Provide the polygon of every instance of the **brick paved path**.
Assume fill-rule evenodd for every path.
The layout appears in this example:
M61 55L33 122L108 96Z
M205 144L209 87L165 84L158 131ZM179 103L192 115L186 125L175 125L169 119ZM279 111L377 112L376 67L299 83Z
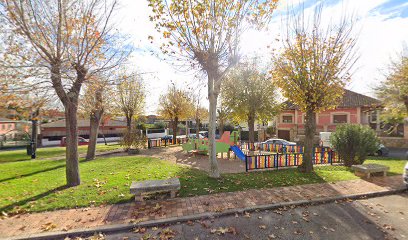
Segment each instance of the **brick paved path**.
M283 202L303 200L309 200L326 197L334 197L343 195L358 194L364 194L372 192L399 189L403 187L401 176L393 176L391 177L374 177L367 181L362 179L332 183L314 184L258 190L251 190L236 192L224 193L202 196L151 201L147 201L143 204L129 203L106 206L39 213L27 214L20 215L0 220L0 237L5 237L26 234L38 233L46 231L69 230L79 228L87 228L102 225L135 222L196 214L206 212L220 212L227 209L241 208Z

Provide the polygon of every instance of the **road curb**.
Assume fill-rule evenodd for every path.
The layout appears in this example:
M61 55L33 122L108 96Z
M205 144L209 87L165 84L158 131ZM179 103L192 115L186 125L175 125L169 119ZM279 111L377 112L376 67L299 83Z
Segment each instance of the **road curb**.
M363 194L355 194L324 198L319 198L308 200L293 201L262 205L243 208L229 209L222 212L207 212L199 214L155 220L151 220L138 223L131 223L107 225L91 228L70 230L68 231L60 231L23 235L6 238L0 238L3 240L33 240L56 239L62 239L69 236L73 237L76 236L80 236L91 235L95 233L107 233L130 230L136 227L150 227L183 222L226 216L236 214L236 213L241 214L245 212L250 212L275 209L285 207L294 206L315 205L332 202L349 199L354 200L359 199L370 198L401 193L407 191L407 188L399 188L401 189L386 190L384 191L370 192Z

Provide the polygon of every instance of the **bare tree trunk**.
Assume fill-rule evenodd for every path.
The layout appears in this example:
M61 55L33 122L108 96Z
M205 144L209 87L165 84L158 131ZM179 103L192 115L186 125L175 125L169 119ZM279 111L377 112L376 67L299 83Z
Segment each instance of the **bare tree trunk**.
M216 143L215 139L216 125L216 115L217 99L218 95L215 92L214 79L207 71L208 77L208 87L209 109L209 149L209 155L210 167L209 176L215 178L219 178L220 176L219 170L218 167L218 163L216 153Z
M58 62L54 62L51 68L51 80L54 88L59 98L63 104L65 109L66 135L66 174L67 186L71 187L76 186L80 184L79 164L78 157L78 137L77 120L78 100L81 84L77 84L73 87L69 93L66 93L63 86L61 82L60 63Z
M178 117L175 117L174 121L173 122L173 144L176 144L177 143L177 139L178 123Z
M224 131L224 121L222 118L219 122L219 135L222 136Z
M126 118L127 126L127 130L130 131L131 129L132 120L132 116L127 115Z
M301 166L299 166L300 170L304 172L308 172L308 173L313 171L313 161L312 161L314 146L314 139L316 127L316 115L314 111L312 110L307 110L306 113L305 134L305 146L303 161Z
M104 132L103 132L105 125L106 124L102 123L101 133L104 140L104 144L107 145L108 145L107 142Z
M248 116L248 120L249 136L249 141L250 143L254 143L255 142L254 125L255 125L254 114L251 114L251 112Z
M90 115L90 125L89 144L87 150L86 160L90 160L95 159L96 150L96 146L97 142L98 134L99 127L103 113L103 110L98 110L91 114Z
M66 178L68 186L75 186L80 185L79 165L78 154L78 140L77 117L78 104L75 102L68 101L65 105L66 130Z
M199 129L200 122L200 119L196 119L196 138L199 139L199 131L200 127Z

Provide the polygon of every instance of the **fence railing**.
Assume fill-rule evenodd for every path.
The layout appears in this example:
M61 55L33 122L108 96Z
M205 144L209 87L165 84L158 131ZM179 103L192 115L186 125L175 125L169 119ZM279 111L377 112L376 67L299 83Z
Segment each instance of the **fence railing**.
M154 139L149 139L147 140L148 148L165 147L173 145L178 145L182 144L187 143L187 138L176 138L176 142L174 144L173 139L167 139L169 138L164 139L160 138L156 138Z
M304 153L304 146L290 145L263 143L256 142L254 143L244 142L240 142L239 144L241 149L243 150L252 151L262 151L276 153ZM327 147L315 147L315 152L323 152L330 151L331 149Z
M273 168L277 169L279 168L300 166L303 161L304 153L273 153L267 154L263 153L258 155L246 155L245 159L246 171L262 169ZM326 151L324 152L314 152L312 159L314 165L327 164L333 164L342 162L338 157L335 151Z
M253 170L271 168L288 167L292 167L301 165L303 161L304 153L304 146L287 146L279 144L251 143L245 142L241 142L240 145L242 150L247 151L253 151L251 155L246 156L245 162L246 166L246 171ZM340 163L342 162L339 158L337 153L331 149L327 147L314 147L313 152L312 160L314 165L325 164L329 164ZM256 152L259 151L259 154Z

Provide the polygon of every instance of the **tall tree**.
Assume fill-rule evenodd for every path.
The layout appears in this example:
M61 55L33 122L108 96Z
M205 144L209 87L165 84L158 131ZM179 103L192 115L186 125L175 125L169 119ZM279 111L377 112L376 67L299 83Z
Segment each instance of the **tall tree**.
M204 72L207 76L209 107L209 138L210 142L209 149L210 172L209 175L216 178L220 177L216 156L215 145L216 115L216 106L222 80L224 76L237 61L240 38L243 32L248 28L249 24L255 24L259 27L268 22L274 9L276 8L278 0L263 1L261 0L240 0L236 1L214 0L186 1L182 0L148 0L153 10L151 20L156 23L157 30L162 33L165 40L161 48L164 54L173 57L178 62L185 59L189 64L184 65L199 69Z
M221 97L217 108L217 121L218 125L219 135L222 136L223 134L225 123L229 120L231 120L231 111L222 100L223 100L223 93L221 93Z
M197 140L199 137L199 133L200 125L202 120L207 119L208 121L208 109L207 109L201 105L201 91L199 91L196 93L192 92L191 95L192 100L194 107L193 105L194 110L192 112L192 116L190 117L194 118L194 119L196 123L196 134Z
M91 160L95 158L96 150L97 139L99 134L99 128L103 119L105 112L111 108L111 102L109 96L113 95L111 87L107 78L102 76L92 76L92 80L86 84L85 93L81 98L80 105L80 112L85 118L89 118L90 122L89 143L87 150L86 159Z
M253 63L246 63L240 64L232 71L227 76L222 86L222 100L226 107L231 110L231 117L236 122L246 121L249 129L249 142L255 142L255 121L269 121L276 113L278 109L278 105L276 99L277 94L275 86L265 73L261 73L254 61Z
M116 1L94 0L87 1L67 0L44 1L38 0L0 0L2 19L6 19L10 29L8 38L10 45L6 50L7 56L2 58L3 62L2 67L6 67L21 70L20 78L27 78L34 84L42 84L46 87L52 87L64 106L65 111L67 144L66 153L66 177L68 186L75 186L80 184L78 153L78 142L77 119L78 103L82 85L91 75L116 67L126 54L118 47L123 45L115 41L111 18L113 12L116 8Z
M176 143L177 141L178 124L180 120L186 119L193 115L194 109L193 103L190 96L188 92L177 88L173 85L169 87L167 93L160 96L159 104L158 113L163 119L167 119L171 120L173 132L173 143Z
M383 114L383 120L388 123L396 125L402 122L404 118L408 116L408 56L401 54L398 60L393 60L390 65L386 78L376 89L377 96L380 98L385 105L386 108Z
M119 76L119 81L117 87L117 93L116 106L126 118L128 132L132 129L132 121L138 117L143 113L145 105L145 90L143 82L141 75L137 73L127 74L123 72Z
M283 40L283 49L281 54L274 53L273 58L274 64L272 72L274 82L281 88L283 96L296 105L306 114L305 121L305 152L303 162L300 168L302 171L309 172L313 171L312 156L313 152L313 144L316 128L316 113L328 109L334 108L340 101L344 91L344 87L351 77L351 69L358 58L354 49L356 41L352 36L353 20L345 17L336 25L330 25L325 28L321 26L321 15L323 7L321 4L315 9L312 21L309 26L302 10L299 14L293 16L292 21L287 23L287 35Z

